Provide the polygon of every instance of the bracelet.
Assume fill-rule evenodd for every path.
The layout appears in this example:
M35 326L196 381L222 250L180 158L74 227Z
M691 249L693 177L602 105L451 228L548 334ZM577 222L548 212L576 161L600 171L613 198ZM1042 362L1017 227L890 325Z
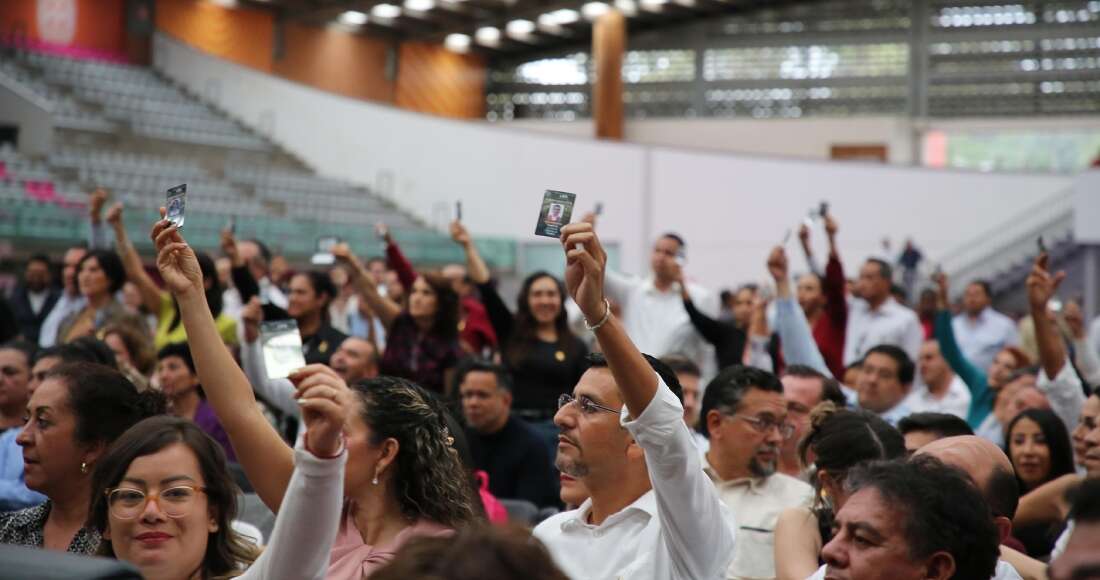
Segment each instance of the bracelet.
M341 433L341 443L337 452L330 456L324 456L316 453L309 448L308 435L308 431L303 434L303 446L305 450L319 459L331 460L340 457L346 449L347 445L347 439L346 434Z
M611 316L611 310L609 300L606 298L603 299L605 306L605 313L602 319L594 325L590 324L586 318L584 319L584 323L587 330L593 332L597 330L607 323Z

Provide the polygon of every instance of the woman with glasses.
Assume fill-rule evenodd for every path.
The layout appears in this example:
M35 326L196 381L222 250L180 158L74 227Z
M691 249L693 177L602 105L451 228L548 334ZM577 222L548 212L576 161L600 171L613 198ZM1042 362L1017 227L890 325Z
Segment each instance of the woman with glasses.
M430 393L406 380L383 376L355 384L344 427L348 443L348 464L344 480L344 504L330 556L327 579L360 579L387 563L406 540L421 535L445 535L476 521L472 490L455 448L443 407ZM279 512L294 472L294 455L256 405L253 390L239 366L217 338L217 329L205 301L202 278L194 253L180 235L176 227L163 220L154 226L153 235L158 251L157 265L166 284L178 302L201 383L205 384L207 398L229 436L241 464L260 497L273 512ZM334 371L321 365L311 365L291 375L301 398L333 397L349 388Z
M811 428L799 445L799 454L804 466L813 467L813 481L816 494L813 506L787 509L780 515L775 528L774 556L776 564L776 578L780 580L802 580L814 574L821 565L820 556L821 549L832 537L833 516L839 511L847 498L844 486L846 475L851 468L865 461L897 459L905 456L904 438L898 431L876 415L867 411L838 408L830 401L817 406L811 414Z
M89 522L104 537L97 553L135 564L146 580L176 580L229 577L248 569L239 578L295 580L324 577L339 521L343 491L343 470L347 456L341 433L352 394L345 390L332 399L322 397L300 398L307 435L295 454L295 468L269 544L263 552L233 530L231 523L237 512L235 485L220 445L189 420L166 416L147 419L125 432L96 467L93 483L94 494Z
M86 363L67 363L51 369L34 391L28 403L28 419L16 442L23 448L24 476L27 487L48 496L46 503L19 511L0 514L0 543L40 547L83 554L95 553L100 540L99 532L87 526L92 473L107 449L124 431L144 418L166 412L163 395L154 391L139 393L132 383L116 370L102 365Z

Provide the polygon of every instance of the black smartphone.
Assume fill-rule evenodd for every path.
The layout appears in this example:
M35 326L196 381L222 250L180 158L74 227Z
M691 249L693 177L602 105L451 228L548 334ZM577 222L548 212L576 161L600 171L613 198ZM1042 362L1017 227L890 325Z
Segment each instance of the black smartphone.
M455 201L455 221L462 221L462 201Z

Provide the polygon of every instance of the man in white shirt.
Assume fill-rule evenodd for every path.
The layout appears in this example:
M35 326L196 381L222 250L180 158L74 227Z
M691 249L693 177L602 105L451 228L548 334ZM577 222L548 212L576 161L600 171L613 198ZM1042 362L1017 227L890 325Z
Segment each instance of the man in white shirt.
M990 510L978 489L964 473L930 456L906 462L874 462L857 466L847 475L846 490L851 493L835 516L835 536L823 547L821 556L827 564L810 578L828 578L832 580L931 580L1001 578L1020 578L1011 567L999 561L999 532L992 519Z
M87 253L87 249L80 247L71 247L64 253L62 274L63 290L57 301L50 312L43 321L39 336L39 346L45 348L56 345L58 331L62 321L70 315L84 308L85 300L79 291L76 278L76 269L79 263Z
M555 421L561 431L556 463L562 474L563 498L579 483L585 487L589 496L578 509L557 514L539 524L533 531L565 573L574 580L604 580L608 579L713 580L722 577L734 553L733 520L706 475L683 417L683 408L675 392L680 390L674 374L658 360L644 357L630 340L623 325L612 314L603 287L606 255L590 223L580 222L564 227L561 240L568 256L564 280L606 358L594 357L595 365L582 376L571 395L563 395Z
M1019 338L1016 323L1008 317L994 310L991 306L992 298L988 282L981 280L972 281L966 288L963 297L963 312L955 316L952 321L953 330L959 346L966 358L979 369L987 369L996 355L1005 347L1018 344Z
M702 429L710 442L709 450L704 453L704 470L714 483L723 501L737 516L737 544L733 561L727 573L727 579L775 578L774 533L777 518L785 508L808 507L813 498L813 488L793 477L777 472L781 444L792 436L795 427L788 421L788 407L781 382L771 373L751 367L733 366L722 371L706 387L701 410Z
M924 412L948 413L966 419L970 408L971 396L969 389L959 376L952 371L941 353L938 341L931 339L924 341L919 352L918 367L920 380L906 399L906 403L912 413Z
M1068 580L1100 577L1100 479L1091 479L1084 482L1079 489L1071 512L1072 522L1072 531L1068 530L1063 549L1050 566L1050 580Z
M866 353L859 370L856 386L858 397L858 406L876 414L891 425L896 426L898 421L912 412L906 402L914 377L915 370L913 363L902 349L893 345L879 345L873 347Z
M850 300L843 361L846 367L858 362L871 347L884 344L895 345L904 350L911 360L916 358L923 338L923 331L918 318L913 311L899 304L891 295L892 268L882 260L871 258L865 263L860 271L856 289L860 298Z
M659 357L675 353L684 354L702 368L705 376L712 376L715 365L712 347L696 332L685 309L677 277L680 267L676 261L684 259L686 247L683 239L678 234L666 233L655 241L650 261L651 273L648 277L633 277L614 272L606 272L606 292L609 299L619 305L626 331L639 350ZM702 313L712 318L719 317L718 299L712 292L696 284L687 282L687 288L694 304Z

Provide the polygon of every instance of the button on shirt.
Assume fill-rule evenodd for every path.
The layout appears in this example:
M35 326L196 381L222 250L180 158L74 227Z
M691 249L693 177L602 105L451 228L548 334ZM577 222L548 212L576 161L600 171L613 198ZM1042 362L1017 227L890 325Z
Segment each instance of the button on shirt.
M778 515L785 509L793 507L809 507L813 497L813 488L805 483L787 475L777 473L768 477L744 478L724 482L703 455L704 471L714 483L722 501L737 517L737 542L733 561L727 572L727 579L766 579L775 577L774 531Z
M844 353L844 365L848 366L859 361L869 349L882 344L888 344L900 347L915 361L924 335L917 315L911 310L899 304L893 298L889 298L874 310L866 300L854 299L849 303L849 314Z
M967 386L958 375L953 375L950 383L942 398L936 398L928 389L927 385L921 384L914 386L904 403L912 413L931 412L952 414L966 420L968 415L971 402L971 394Z
M733 516L720 500L718 494L703 469L690 432L683 422L681 403L659 378L657 394L637 419L630 420L624 407L621 422L642 448L653 488L625 508L611 515L598 525L587 523L592 504L589 498L577 509L552 516L538 525L533 533L547 548L560 568L573 580L714 580L722 578L733 556L735 525Z
M953 317L952 326L958 344L964 355L979 369L987 369L997 353L1005 347L1018 344L1019 337L1016 325L1010 318L988 307L974 319L964 313Z
M695 330L684 307L680 287L675 284L666 291L657 290L652 277L636 278L608 272L606 279L608 297L620 305L623 320L627 333L640 351L659 357L674 353L684 354L701 366L713 367L713 357L710 347ZM717 318L719 310L717 296L696 284L688 283L688 290L696 307L703 313L712 318Z

